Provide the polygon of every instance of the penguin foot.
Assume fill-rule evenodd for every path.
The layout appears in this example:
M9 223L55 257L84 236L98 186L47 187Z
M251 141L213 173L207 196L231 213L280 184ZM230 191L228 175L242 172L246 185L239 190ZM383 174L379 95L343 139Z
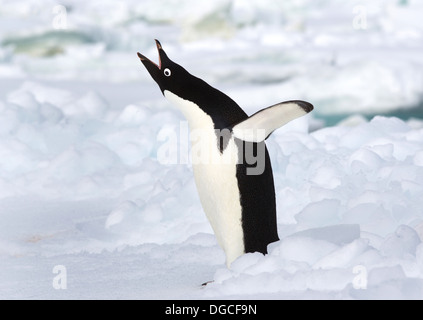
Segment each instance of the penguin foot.
M209 284L214 282L214 280L210 280L212 281L208 281L201 284L202 287L205 287Z

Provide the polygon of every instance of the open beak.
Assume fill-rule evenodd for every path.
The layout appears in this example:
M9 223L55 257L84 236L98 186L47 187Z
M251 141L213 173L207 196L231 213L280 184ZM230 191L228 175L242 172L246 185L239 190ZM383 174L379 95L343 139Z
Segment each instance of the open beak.
M169 61L170 61L158 40L156 40L155 39L158 52L159 59L159 63L157 64L155 63L138 52L137 54L143 64L153 79L159 86L163 94L164 86L164 78L161 69L163 64L165 65L169 63Z
M154 62L147 58L143 55L141 53L137 52L137 54L141 61L150 73L153 76L151 73L150 69L153 65L154 66L158 69L161 70L161 57L162 51L164 54L164 52L160 43L156 38L155 40L156 44L159 55L159 64L154 63Z

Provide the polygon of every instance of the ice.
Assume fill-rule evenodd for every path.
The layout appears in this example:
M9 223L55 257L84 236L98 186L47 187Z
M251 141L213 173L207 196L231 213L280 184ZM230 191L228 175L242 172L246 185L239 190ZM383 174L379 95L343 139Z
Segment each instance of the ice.
M307 206L295 217L298 223L306 227L330 225L339 222L340 205L340 201L333 199L325 199L320 201L312 203Z
M397 229L394 234L389 235L382 244L380 249L382 254L387 256L402 257L408 254L415 256L417 246L421 243L420 239L417 233L414 229L410 227L405 225L400 225Z
M298 1L294 2L220 0L205 4L197 1L104 1L100 4L79 0L59 6L55 1L26 1L19 3L2 0L0 14L0 292L1 299L294 299L423 299L423 123L421 117L423 86L421 3L417 1L335 2ZM193 73L231 96L250 114L284 100L302 99L312 102L315 108L311 114L275 131L267 141L275 178L279 239L268 247L269 254L249 253L238 258L229 269L200 203L189 158L187 124L180 113L167 102L136 56L139 51L157 62L154 38L159 39L169 56ZM52 286L55 265L64 265L68 270L68 290L55 290ZM163 148L168 141L176 142L169 148ZM214 281L202 288L201 283Z
M405 275L401 267L399 266L395 266L393 267L386 267L376 268L371 271L369 275L369 279L368 280L370 285L377 285L382 284L387 281L390 281L400 279L404 279Z
M14 289L21 281L19 272L14 270L13 256L20 255L24 265L35 263L29 254L42 255L46 265L59 263L72 266L71 260L85 261L84 251L95 254L96 258L87 259L93 263L97 259L118 259L117 254L130 266L142 256L149 261L138 271L121 268L129 279L132 273L143 279L155 263L167 265L157 271L157 276L173 267L177 273L191 266L198 284L211 280L215 280L200 292L193 288L181 290L191 298L273 297L288 298L308 297L343 298L419 297L421 270L421 243L418 226L423 220L419 208L422 204L421 135L399 119L381 117L349 127L342 125L319 130L310 135L307 131L294 129L272 135L268 142L274 166L281 240L269 246L269 254L265 256L258 253L246 254L235 261L230 270L225 268L223 253L217 244L200 205L189 163L175 165L158 162L159 134L163 127L155 124L163 121L168 131L180 132L180 116L172 109L144 107L144 103L131 103L116 111L102 95L91 90L80 93L63 90L35 83L25 84L2 102L1 113L11 120L2 132L1 191L4 220L1 243L4 271L15 276L2 285L3 296L17 297ZM138 297L159 297L163 291L161 283L149 279L149 295L139 286ZM357 278L364 269L368 277L366 289L355 289L361 282ZM114 297L113 293L100 294L109 287L92 284L99 291L94 297ZM101 270L102 277L110 278L115 269L110 263ZM80 268L79 278L68 279L75 282L89 279ZM69 297L86 297L81 289L69 293ZM26 292L45 295L35 285ZM166 297L182 297L176 289ZM129 292L121 291L122 296L134 297ZM176 288L181 288L181 282L172 282ZM33 94L34 88L40 88L40 94ZM59 298L54 293L46 296Z
M45 103L47 102L52 104L61 106L72 100L75 97L72 93L66 90L60 89L50 86L46 86L39 83L26 81L22 84L20 88L12 92L8 96L8 100L13 103L15 100L19 106L19 101L25 101L25 99L33 99L39 103ZM22 105L26 108L28 107L27 102ZM35 103L31 103L29 106L33 105Z
M418 151L414 156L413 161L414 165L421 166L423 166L423 151Z
M271 255L278 255L284 259L291 261L305 262L309 265L313 265L316 261L332 252L338 248L338 246L330 242L305 236L295 235L296 236L291 236L281 241L277 248L275 248L271 251Z
M91 117L95 118L100 119L106 114L106 109L108 108L107 103L104 99L94 92L90 91L83 96L76 100L64 106L64 110L65 114L71 117L80 117L78 116L87 117Z
M317 240L324 240L338 245L342 245L350 242L360 237L360 226L353 224L342 224L338 225L328 226L325 227L308 229L303 231L298 232L290 236L301 236Z
M318 269L332 269L345 267L350 265L353 260L354 259L368 248L368 242L364 239L357 239L352 242L333 252L329 254L322 258L313 265L313 268Z

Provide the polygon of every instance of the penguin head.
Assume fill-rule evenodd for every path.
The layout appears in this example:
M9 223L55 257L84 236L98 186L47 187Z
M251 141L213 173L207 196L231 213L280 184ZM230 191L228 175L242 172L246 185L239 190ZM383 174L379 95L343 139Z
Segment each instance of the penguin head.
M155 63L138 52L137 54L143 64L151 76L155 81L158 85L163 94L165 90L173 92L179 91L182 83L186 82L186 80L192 77L184 68L170 60L158 40L155 40L159 56L159 64Z
M230 97L211 86L201 79L191 74L181 66L169 59L158 40L155 39L159 57L159 64L155 63L141 54L137 53L142 63L158 85L163 95L168 99L167 93L169 92L183 100L182 105L178 102L174 101L177 107L182 108L185 115L188 119L192 107L186 108L185 100L191 102L212 118L215 129L222 129L226 128L230 125L246 119L247 115Z

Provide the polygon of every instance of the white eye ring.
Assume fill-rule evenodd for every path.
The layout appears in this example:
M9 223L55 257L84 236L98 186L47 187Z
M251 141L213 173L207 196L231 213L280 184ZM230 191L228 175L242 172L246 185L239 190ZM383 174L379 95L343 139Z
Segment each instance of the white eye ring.
M170 69L166 68L164 71L164 75L168 77L172 74L171 73Z

